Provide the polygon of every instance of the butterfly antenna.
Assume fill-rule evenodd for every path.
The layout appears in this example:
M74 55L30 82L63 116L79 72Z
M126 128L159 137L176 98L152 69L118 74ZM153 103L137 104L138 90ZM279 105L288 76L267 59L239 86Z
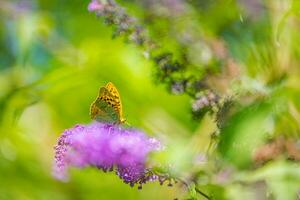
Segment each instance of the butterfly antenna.
M131 124L130 124L126 121L123 123L129 126L131 126Z

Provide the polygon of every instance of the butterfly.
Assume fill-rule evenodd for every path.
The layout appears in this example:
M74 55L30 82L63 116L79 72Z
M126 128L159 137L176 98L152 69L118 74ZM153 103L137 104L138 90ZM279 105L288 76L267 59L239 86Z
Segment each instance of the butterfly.
M123 117L122 105L121 100L119 93L117 89L113 84L114 83L108 82L105 87L101 87L98 96L95 101L91 104L90 111L90 115L91 119L92 119L103 122L114 123L123 123L127 120Z

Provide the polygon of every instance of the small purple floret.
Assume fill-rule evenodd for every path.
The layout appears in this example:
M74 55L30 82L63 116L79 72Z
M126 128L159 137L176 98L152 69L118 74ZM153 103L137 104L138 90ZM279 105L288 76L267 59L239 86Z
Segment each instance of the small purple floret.
M71 166L82 168L91 166L103 170L104 172L116 170L116 174L126 183L130 184L132 186L136 184L140 185L148 181L156 180L156 176L149 172L146 166L146 162L149 152L161 150L162 147L159 141L154 138L149 138L141 131L134 129L129 129L123 128L117 125L106 124L98 122L87 125L77 125L72 128L65 130L63 134L59 137L58 143L55 147L55 155L54 176L61 180L68 180L68 168Z
M89 3L88 8L88 9L90 12L102 10L104 6L103 7L103 3L102 5L98 0L93 0Z

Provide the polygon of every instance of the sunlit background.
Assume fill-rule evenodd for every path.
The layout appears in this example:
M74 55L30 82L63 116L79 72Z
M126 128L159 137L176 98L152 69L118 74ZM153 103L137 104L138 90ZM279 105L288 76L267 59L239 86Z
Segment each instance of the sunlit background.
M54 179L51 174L54 153L53 148L58 137L64 129L69 128L78 123L90 123L89 107L98 94L99 87L111 81L116 85L121 95L125 116L131 125L143 129L151 134L156 134L160 135L167 132L171 135L189 135L197 128L197 123L191 122L191 117L188 111L190 102L186 96L175 97L167 93L163 87L155 86L152 81L151 74L151 66L134 47L125 45L121 39L112 40L110 29L105 27L96 17L87 11L88 1L78 1L66 2L52 1L1 1L0 5L1 9L0 88L1 137L0 142L0 199L29 199L128 199L160 199L175 198L176 190L166 186L162 187L157 183L149 184L141 191L124 184L115 174L108 174L95 170L73 171L71 180L67 183L62 183Z
M227 167L218 174L213 174L217 167L210 163L203 165L205 161L202 157L209 145L210 134L217 130L213 118L207 115L199 120L194 120L191 113L191 99L186 95L175 95L168 92L165 86L157 83L153 74L153 63L144 58L143 54L134 44L128 44L121 38L112 39L112 30L93 14L87 11L89 0L22 0L18 1L0 0L0 7L0 200L48 200L137 199L172 199L186 197L186 189L180 185L169 187L155 182L146 184L141 191L124 183L113 173L107 173L94 169L72 169L70 180L65 183L52 178L53 148L60 134L66 129L78 124L90 123L89 107L98 94L99 88L110 81L116 85L121 95L125 117L132 126L143 130L149 134L158 138L166 144L172 144L168 153L157 158L163 162L174 161L176 169L184 176L184 170L197 171L200 167L205 175L198 183L209 191L215 191L216 199L257 199L257 193L267 194L264 199L293 199L293 195L300 187L300 168L297 162L293 163L280 159L258 169L254 169L251 159L252 149L263 144L268 138L279 135L298 137L300 118L299 88L300 80L299 72L300 56L299 16L300 4L296 1L267 1L263 4L255 0L241 0L237 1L219 0L214 3L210 1L190 1L190 5L180 5L180 0L169 1L165 0L163 6L150 0L136 1L118 1L128 9L131 14L143 18L142 22L149 23L153 31L152 36L157 37L163 47L176 53L184 45L193 66L203 62L214 64L209 51L201 44L184 43L176 34L194 26L193 34L198 33L213 42L217 38L225 42L230 55L235 59L238 64L239 77L238 81L231 77L219 77L218 89L224 93L240 93L242 97L241 107L251 100L250 96L244 99L244 95L254 94L255 98L270 95L268 101L248 106L230 119L230 125L224 130L219 149L221 156L241 170L239 172L223 163ZM191 165L188 155L199 155L199 160L193 160L196 167ZM247 181L256 183L249 188L238 181ZM178 16L182 9L187 9L190 15ZM221 54L224 47L217 45ZM201 54L195 53L200 49L204 50ZM154 12L149 14L148 6ZM228 88L224 90L220 85ZM269 114L276 109L276 113Z

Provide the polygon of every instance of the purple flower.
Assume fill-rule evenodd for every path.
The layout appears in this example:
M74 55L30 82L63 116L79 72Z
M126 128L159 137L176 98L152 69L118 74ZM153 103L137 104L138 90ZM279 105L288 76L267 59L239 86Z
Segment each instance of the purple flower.
M149 138L142 132L135 129L129 129L123 128L117 125L107 124L96 122L91 123L93 124L85 125L77 125L70 129L65 130L63 134L59 137L58 143L55 147L55 157L54 176L59 179L63 180L67 180L68 174L67 172L69 167L72 166L81 168L90 166L99 168L106 172L109 171L116 170L117 175L126 183L128 183L133 186L135 184L142 184L148 181L154 180L157 177L147 169L146 164L147 158L150 152L161 150L162 147L159 141L154 138Z
M211 106L215 106L218 100L218 96L216 96L213 92L209 91L207 91L203 93L196 96L196 100L195 100L192 105L192 109L195 113L196 112L206 107Z
M91 12L100 10L104 8L104 5L102 4L97 0L93 0L89 3L88 8L88 10Z
M185 89L184 82L182 81L180 82L174 82L171 86L171 92L176 95L182 94L183 93Z

